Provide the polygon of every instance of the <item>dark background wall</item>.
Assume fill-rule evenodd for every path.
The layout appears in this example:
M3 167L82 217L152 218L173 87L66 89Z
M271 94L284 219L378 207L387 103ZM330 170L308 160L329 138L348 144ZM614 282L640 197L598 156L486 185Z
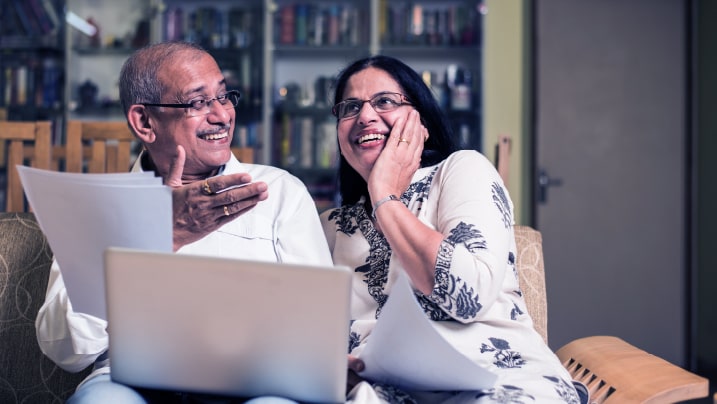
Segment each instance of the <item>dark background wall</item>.
M694 87L696 140L694 149L695 153L696 185L695 189L696 203L695 227L696 231L696 276L694 280L696 294L694 301L696 305L694 351L697 372L711 378L711 390L715 390L717 383L717 255L715 251L717 245L717 47L717 2L712 0L697 0L694 16L695 24L695 83Z

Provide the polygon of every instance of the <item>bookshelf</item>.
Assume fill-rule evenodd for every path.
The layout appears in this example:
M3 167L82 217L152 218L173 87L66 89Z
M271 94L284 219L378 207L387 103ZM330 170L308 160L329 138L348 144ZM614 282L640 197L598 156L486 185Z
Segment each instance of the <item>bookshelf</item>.
M49 120L55 122L52 128L62 128L63 116L63 89L65 80L64 67L65 55L63 43L64 25L61 19L63 2L54 0L34 0L20 1L0 0L0 58L0 109L6 110L6 119L23 121L36 120ZM60 137L54 133L53 137Z
M154 40L186 40L198 43L208 50L217 61L225 76L229 87L239 89L242 94L236 116L236 122L232 146L236 148L248 148L253 150L254 161L258 163L272 163L264 157L262 151L266 146L266 116L267 101L265 96L268 78L265 73L265 60L264 21L266 0L245 0L241 2L226 0L205 1L201 0L165 0L159 2L157 13L153 21L155 27Z
M27 0L27 4L52 4L59 20L56 29L45 34L27 34L22 21L11 12L1 14L2 71L25 65L25 76L40 77L54 84L49 88L43 83L42 97L25 97L21 108L10 102L6 83L16 83L15 76L1 75L0 107L8 110L9 119L33 119L50 115L65 119L124 120L119 106L117 80L121 66L131 52L146 43L170 39L183 39L200 43L216 58L231 85L242 92L233 147L252 147L255 162L283 167L303 179L316 199L320 210L334 204L334 175L337 157L334 119L330 113L331 84L340 69L355 59L373 54L386 54L400 58L422 74L451 119L456 135L466 148L480 149L482 144L482 0L247 0L240 2L227 0ZM94 24L100 32L94 36L88 36L63 23L65 9ZM0 0L5 10L26 9L9 0ZM33 101L34 108L24 108Z
M340 69L355 59L373 54L386 54L403 60L424 77L451 120L455 134L463 147L480 150L482 143L482 118L481 109L483 2L476 0L433 1L373 0L314 1L277 0L268 3L266 22L268 26L266 42L267 64L270 68L271 103L267 105L272 131L267 137L270 147L264 151L266 160L295 174L305 182L313 194L320 211L335 204L334 178L337 157L335 121L330 112L331 96L330 85Z
M128 56L136 49L151 42L151 20L158 4L153 0L125 0L121 1L101 0L65 0L67 13L72 14L90 25L97 31L93 34L89 33L78 24L68 24L65 40L67 81L65 91L65 106L68 119L77 120L125 120L119 102L118 76L122 65Z

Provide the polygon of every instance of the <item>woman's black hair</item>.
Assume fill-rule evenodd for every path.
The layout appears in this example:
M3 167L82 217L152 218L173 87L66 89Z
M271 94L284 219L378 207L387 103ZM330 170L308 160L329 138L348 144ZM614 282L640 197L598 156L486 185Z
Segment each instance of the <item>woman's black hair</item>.
M382 54L361 59L354 62L341 71L335 83L334 104L341 102L348 80L355 74L369 67L373 67L385 71L397 82L420 115L423 123L430 135L424 146L421 158L421 167L430 166L442 161L458 149L450 124L431 91L420 76L409 66L397 59ZM355 204L363 196L369 197L366 181L348 163L341 154L339 158L338 178L337 178L341 205Z

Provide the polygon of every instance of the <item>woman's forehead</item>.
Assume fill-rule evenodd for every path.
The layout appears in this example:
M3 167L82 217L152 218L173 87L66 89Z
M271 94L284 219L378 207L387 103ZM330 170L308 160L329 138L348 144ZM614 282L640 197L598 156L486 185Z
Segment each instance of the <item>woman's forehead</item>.
M369 98L378 93L387 91L394 92L403 92L397 81L388 73L383 70L372 67L369 67L358 72L349 78L344 93L344 98L348 97Z

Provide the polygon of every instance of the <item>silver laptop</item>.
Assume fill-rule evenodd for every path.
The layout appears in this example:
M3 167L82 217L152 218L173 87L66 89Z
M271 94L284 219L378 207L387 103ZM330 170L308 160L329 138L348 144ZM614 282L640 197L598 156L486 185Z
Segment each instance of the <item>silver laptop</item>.
M329 403L345 401L347 365L351 276L348 267L326 267L246 261L109 247L105 254L106 297L109 328L109 354L113 380L132 386L181 391L249 397L265 395L281 396L300 401Z

